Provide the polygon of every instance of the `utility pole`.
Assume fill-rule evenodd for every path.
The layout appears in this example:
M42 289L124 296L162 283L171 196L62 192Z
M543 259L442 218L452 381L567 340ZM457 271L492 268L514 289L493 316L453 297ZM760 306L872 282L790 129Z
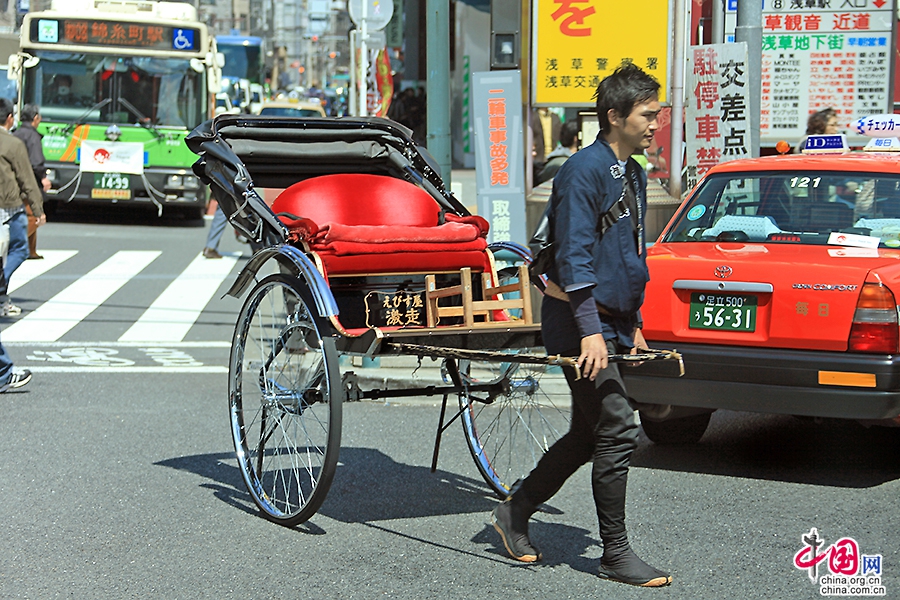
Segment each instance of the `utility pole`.
M439 165L445 186L449 188L451 181L450 91L449 30L449 0L426 0L426 30L429 34L426 57L427 65L426 98L427 122L427 148Z
M685 74L686 16L686 0L673 0L674 4L672 81L670 102L671 106L670 144L669 193L672 197L680 199L682 194L682 177L684 134L684 86Z
M749 86L749 125L751 157L758 157L760 153L760 122L761 100L761 63L762 41L762 3L758 0L738 0L737 11L737 23L735 33L735 42L746 42L748 59L746 78Z

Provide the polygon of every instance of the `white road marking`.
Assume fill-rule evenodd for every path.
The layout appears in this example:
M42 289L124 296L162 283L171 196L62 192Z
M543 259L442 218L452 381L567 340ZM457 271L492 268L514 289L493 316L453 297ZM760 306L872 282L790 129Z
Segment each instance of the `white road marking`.
M15 272L11 278L8 290L10 294L27 283L77 254L76 250L41 250L40 253L45 257L41 260L26 260Z
M82 373L86 372L97 373L185 373L218 374L227 373L229 368L222 366L178 367L150 366L98 366L45 366L28 364L27 369L36 373Z
M16 341L25 342L56 341L74 327L159 256L162 251L119 251L94 269L70 285L31 313L10 326L2 332L3 343Z
M221 259L207 259L199 254L190 264L163 292L144 313L118 340L124 342L132 341L151 342L179 342L183 339L225 279L229 276L237 260L234 256L225 256Z

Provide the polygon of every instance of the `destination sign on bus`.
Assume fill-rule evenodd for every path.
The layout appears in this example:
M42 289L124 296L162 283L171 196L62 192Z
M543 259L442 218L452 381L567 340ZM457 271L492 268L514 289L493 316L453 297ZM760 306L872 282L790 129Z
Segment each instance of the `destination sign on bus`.
M69 45L82 45L172 51L196 52L200 45L200 30L195 28L154 24L103 20L66 18L50 19L32 19L29 35L31 43Z

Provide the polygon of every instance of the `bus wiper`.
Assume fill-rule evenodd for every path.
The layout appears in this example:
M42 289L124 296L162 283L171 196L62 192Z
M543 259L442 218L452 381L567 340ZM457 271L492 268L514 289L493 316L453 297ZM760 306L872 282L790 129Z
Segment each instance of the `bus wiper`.
M155 125L154 125L149 118L142 114L140 110L131 103L122 97L118 97L118 102L123 105L137 117L140 125L152 131L156 137L161 139L162 135Z
M76 127L84 124L84 120L94 111L102 108L111 102L112 98L107 98L102 100L87 110L74 121L71 123L67 124L63 134L67 135Z

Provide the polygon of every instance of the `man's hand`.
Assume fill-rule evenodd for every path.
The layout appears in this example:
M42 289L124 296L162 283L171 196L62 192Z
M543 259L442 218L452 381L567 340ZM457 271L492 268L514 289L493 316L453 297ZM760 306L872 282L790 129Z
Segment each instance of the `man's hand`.
M634 345L631 349L630 354L633 355L637 354L645 350L649 349L643 336L641 329L636 328L633 335ZM644 362L629 362L628 366L636 367L642 365Z
M41 213L40 217L36 217L36 226L39 227L45 224L46 224L46 215Z
M608 353L606 343L603 337L602 333L588 336L581 339L581 353L577 361L577 364L582 374L587 376L591 381L595 380L600 371L608 366Z
M41 180L42 187L44 192L49 192L52 186L51 182L48 177L47 179L46 177Z
M634 346L631 350L631 354L636 354L639 352L649 349L649 348L643 336L641 329L635 328L633 336L634 342Z

